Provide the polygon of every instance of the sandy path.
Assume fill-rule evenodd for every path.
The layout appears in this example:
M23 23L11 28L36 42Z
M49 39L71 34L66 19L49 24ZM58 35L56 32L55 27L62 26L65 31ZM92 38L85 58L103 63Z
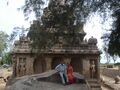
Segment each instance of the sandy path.
M5 86L5 83L0 83L0 90L4 90Z
M102 86L102 88L101 86L102 90L112 90L107 88L103 86Z
M12 71L8 71L8 69L2 68L0 68L0 76L1 76L5 78L8 76L10 76L12 73ZM2 80L0 78L0 90L4 90L6 83Z

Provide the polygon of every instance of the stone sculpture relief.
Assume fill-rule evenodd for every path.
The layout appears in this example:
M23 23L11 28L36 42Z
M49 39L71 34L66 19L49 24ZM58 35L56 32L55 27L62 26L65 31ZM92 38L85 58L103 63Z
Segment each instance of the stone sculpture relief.
M90 64L90 77L92 78L96 78L94 76L96 71L95 67L96 67L94 59Z

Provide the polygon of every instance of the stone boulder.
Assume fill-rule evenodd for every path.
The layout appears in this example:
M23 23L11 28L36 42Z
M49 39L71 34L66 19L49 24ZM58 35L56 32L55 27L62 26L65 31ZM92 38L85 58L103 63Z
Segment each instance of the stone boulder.
M67 86L62 85L60 77L57 71L53 70L51 70L49 71L44 73L31 75L29 76L25 76L17 78L16 78L9 80L7 84L6 85L6 89L4 90L90 90L90 89L86 81L83 76L77 73L74 73L75 82L74 84L66 85Z

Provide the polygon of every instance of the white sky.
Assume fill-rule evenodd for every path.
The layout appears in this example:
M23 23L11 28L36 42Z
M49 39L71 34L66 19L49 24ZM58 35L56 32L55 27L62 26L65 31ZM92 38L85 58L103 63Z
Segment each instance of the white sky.
M19 7L22 6L24 4L24 0L9 0L8 7L7 4L6 0L0 0L0 13L1 11L0 18L0 30L2 30L9 34L10 34L14 27L18 26L20 27L24 26L25 28L29 27L30 23L30 21L25 21L24 18L25 20L23 13L24 12L17 11L17 8L21 8ZM93 17L89 23L88 21L84 28L84 30L87 34L85 38L87 38L87 39L91 37L92 36L98 39L98 46L101 50L102 44L102 40L100 39L103 33L101 25L99 22L100 21L100 17L98 16L97 15L94 19ZM32 18L29 20L33 20L34 18L33 16L29 17ZM102 60L101 62L107 62L103 60Z
M9 34L10 34L14 27L18 26L21 27L23 26L28 27L29 26L29 22L24 20L24 16L22 12L21 12L16 9L21 7L19 6L22 6L24 4L24 0L9 0L8 7L7 5L7 1L5 0L0 0L0 13L1 11L0 18L0 30L2 30Z

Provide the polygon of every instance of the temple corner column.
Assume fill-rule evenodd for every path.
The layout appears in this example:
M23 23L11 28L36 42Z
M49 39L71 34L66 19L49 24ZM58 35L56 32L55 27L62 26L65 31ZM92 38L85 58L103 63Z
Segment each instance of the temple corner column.
M100 79L100 57L98 57L97 60L97 78Z

